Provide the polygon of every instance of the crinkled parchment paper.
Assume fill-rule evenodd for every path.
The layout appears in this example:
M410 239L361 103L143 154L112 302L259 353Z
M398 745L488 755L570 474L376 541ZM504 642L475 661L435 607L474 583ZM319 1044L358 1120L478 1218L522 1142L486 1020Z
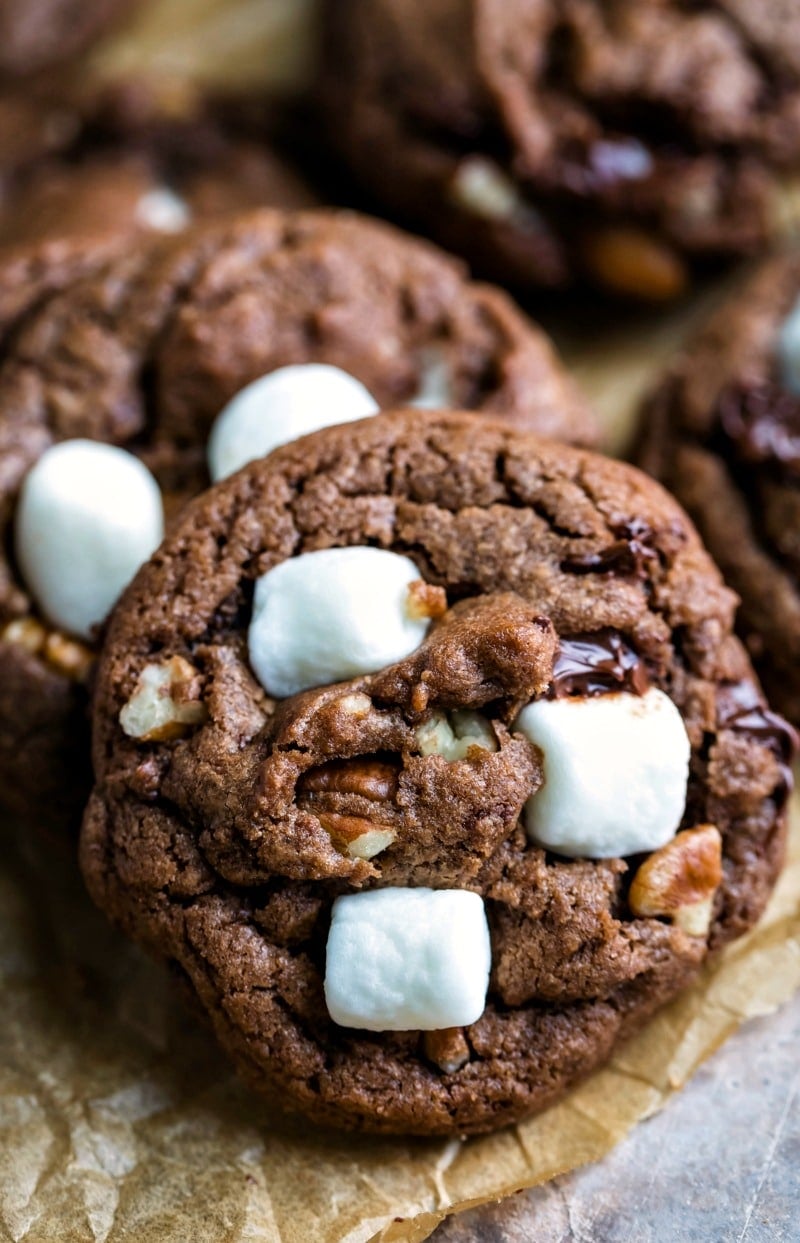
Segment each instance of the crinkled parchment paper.
M203 1026L175 1000L166 974L111 931L85 898L72 855L65 847L31 839L10 826L0 826L0 1230L3 1240L130 1243L325 1243L425 1239L444 1215L456 1209L496 1198L602 1156L639 1120L659 1109L708 1055L746 1019L772 1011L800 987L800 809L796 809L789 863L764 921L750 937L734 946L694 988L662 1013L610 1063L561 1104L523 1126L468 1143L375 1140L341 1136L281 1118L238 1085ZM231 78L234 65L251 81L262 72L272 81L296 80L303 67L312 5L301 0L160 0L141 12L135 34L103 52L102 65L109 72L131 71L154 55L159 69ZM625 439L634 401L680 336L691 330L701 309L697 305L597 336L588 310L585 328L555 326L574 366L599 403L615 442Z
M424 1239L446 1213L527 1187L605 1154L636 1122L657 1110L708 1055L746 1019L772 1011L800 985L800 808L796 809L790 860L764 921L750 937L734 946L694 988L662 1013L607 1066L553 1109L517 1128L466 1143L382 1140L338 1135L278 1117L239 1086L204 1027L174 999L165 973L112 933L87 901L70 854L3 829L0 889L0 1237L17 1242L108 1243L324 1243Z

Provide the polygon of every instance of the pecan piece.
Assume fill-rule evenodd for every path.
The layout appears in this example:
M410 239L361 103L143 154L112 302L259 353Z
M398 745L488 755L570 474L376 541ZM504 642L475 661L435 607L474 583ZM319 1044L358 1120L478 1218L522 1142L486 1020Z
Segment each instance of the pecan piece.
M627 227L610 227L593 232L583 239L583 260L591 275L606 287L627 296L632 296L652 301L669 301L684 292L688 284L688 273L685 264L675 251L656 238L640 230Z
M299 792L304 802L316 816L338 850L352 858L371 859L391 845L397 835L396 828L380 819L380 809L392 803L397 787L397 768L390 763L372 758L331 761L306 773L301 781ZM363 814L364 801L375 806L376 816L373 820L370 809ZM357 810L350 811L353 800L357 800Z
M354 858L369 860L388 848L394 841L397 835L396 830L390 826L374 822L365 818L332 813L320 813L318 818L322 826L329 835L335 847L342 853Z
M412 620L437 619L444 615L448 607L447 597L444 588L429 583L422 579L413 581L409 586L406 612Z
M200 680L196 669L182 656L174 656L162 663L149 664L142 671L133 694L120 712L120 723L126 735L141 741L169 741L183 737L207 719L208 712L200 697Z
M722 843L719 831L711 824L679 832L672 841L648 857L638 870L630 888L629 903L633 915L647 917L660 916L667 917L689 936L707 937L711 922L714 896L722 878Z
M425 1032L423 1039L423 1047L425 1056L445 1073L454 1073L467 1063L470 1056L470 1049L462 1027L457 1027Z

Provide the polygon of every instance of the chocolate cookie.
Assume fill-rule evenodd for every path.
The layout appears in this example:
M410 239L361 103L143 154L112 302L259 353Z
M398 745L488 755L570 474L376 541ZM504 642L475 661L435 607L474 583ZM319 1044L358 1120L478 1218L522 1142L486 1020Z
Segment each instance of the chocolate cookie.
M169 101L144 83L129 83L100 90L9 88L0 93L0 263L8 248L79 238L92 245L111 236L126 238L144 230L178 233L192 222L256 207L305 208L315 205L315 198L292 168L267 148L261 135L270 128L268 105L237 108L231 101L207 99L187 89Z
M324 108L332 139L366 189L388 208L469 257L479 269L514 285L563 286L584 275L625 295L660 301L685 289L696 261L762 249L777 228L778 172L800 163L800 10L782 0L689 3L685 0L539 0L441 0L327 0L327 34L321 61Z
M380 1131L447 1134L488 1131L552 1102L658 1006L690 982L709 953L744 932L759 917L782 862L793 733L765 704L743 648L731 632L735 603L680 507L634 468L467 415L405 411L319 432L245 468L192 503L126 594L112 619L97 678L94 739L96 785L83 822L81 862L93 898L123 930L175 966L196 992L221 1042L254 1086L321 1122Z
M670 486L687 507L731 586L742 598L737 624L773 700L794 722L800 722L800 309L800 258L789 254L766 261L716 314L688 349L677 359L644 410L641 463Z
M142 82L85 91L0 90L0 362L3 355L3 341L29 309L120 255L143 233L175 235L195 223L260 206L300 209L314 206L313 195L291 168L264 146L263 135L269 131L271 111L263 99L237 101L204 98L187 88L169 102Z
M171 512L208 483L207 438L215 477L296 434L401 401L462 405L505 415L510 422L579 440L592 435L593 421L543 336L499 291L466 281L458 263L386 226L347 214L261 212L132 249L28 310L16 303L0 378L0 785L3 801L17 813L58 826L79 813L88 789L85 679L92 665L94 622L101 621L103 592L110 607L119 566L102 541L123 540L132 573L158 542L152 521L143 535L136 527L139 500L149 509L149 494L133 467L105 459L120 487L119 514L102 510L110 476L103 462L88 452L74 459L70 479L30 473L61 441L101 441L135 453L158 478ZM100 612L93 618L50 596L50 578ZM89 578L78 591L80 550L68 541L78 514ZM20 521L21 492L32 478L25 524ZM62 484L71 499L66 511L55 505ZM64 536L64 574L52 535Z
M135 0L0 0L0 76L19 77L46 69L55 64L61 64L87 47L114 22L133 8Z

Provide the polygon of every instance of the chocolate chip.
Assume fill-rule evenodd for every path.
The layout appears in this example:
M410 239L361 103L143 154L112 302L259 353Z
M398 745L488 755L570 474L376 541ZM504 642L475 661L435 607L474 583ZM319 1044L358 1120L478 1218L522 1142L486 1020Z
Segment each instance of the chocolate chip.
M610 629L604 629L596 632L561 638L553 669L553 678L549 694L553 698L576 696L590 696L613 692L626 691L640 695L644 694L650 684L646 668L638 654L625 641L619 633Z
M748 463L778 466L784 473L794 476L800 475L800 399L772 382L749 388L737 385L727 387L718 400L717 417L719 429L738 459Z

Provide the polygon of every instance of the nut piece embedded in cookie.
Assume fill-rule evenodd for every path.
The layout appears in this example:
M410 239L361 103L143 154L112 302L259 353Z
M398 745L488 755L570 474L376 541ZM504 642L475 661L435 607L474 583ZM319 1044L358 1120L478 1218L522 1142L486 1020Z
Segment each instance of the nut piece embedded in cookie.
M421 756L439 755L451 762L466 759L473 748L496 753L498 745L494 732L487 718L472 710L456 710L448 714L437 712L415 730L415 737Z
M634 916L653 917L666 916L690 936L706 937L711 924L714 896L722 878L722 838L716 826L706 825L680 832L673 840L650 856L636 872L629 894L629 905Z
M159 488L147 468L130 453L110 445L84 440L73 440L57 444L45 452L24 480L16 517L15 548L21 571L30 589L47 618L71 634L90 639L95 626L103 622L125 587L163 539L163 507Z
M133 694L120 712L120 723L125 733L130 737L149 742L173 740L184 736L207 719L208 711L199 696L199 681L197 670L182 656L174 656L165 662L147 665L142 671Z
M432 1031L475 1023L484 1010L491 963L490 939L483 901L479 895L465 890L445 890L388 888L340 896L334 903L327 947L325 997L333 1021L341 1026L373 1031Z
M420 580L419 570L409 558L377 548L360 546L312 551L283 562L257 580L248 642L251 664L259 680L269 694L282 699L308 689L375 672L406 658L420 646L430 624L430 614L419 617L416 598L410 588Z
M255 380L237 393L219 415L212 430L208 445L209 470L213 481L218 481L236 472L247 463L270 453L273 449L321 428L365 418L377 412L378 404L362 383L340 368L323 364L306 364L282 367Z
M451 197L460 208L481 218L496 221L503 221L522 214L527 210L533 215L533 210L526 205L516 184L494 160L480 156L470 156L460 163L453 177L451 185Z
M32 655L41 654L48 636L48 632L45 627L33 617L22 617L9 622L0 632L0 642L17 645Z
M406 608L407 615L414 620L434 620L443 616L446 612L448 607L447 596L444 588L419 579L409 584Z
M391 825L380 822L381 809L389 804L396 791L397 773L393 766L370 759L354 759L348 761L331 763L310 772L302 779L301 788L308 806L314 813L338 850L352 858L367 860L374 858L394 842L398 831ZM319 800L329 796L335 797L349 795L375 805L375 814L357 815L333 811L319 805Z
M588 697L536 700L520 712L515 727L543 752L545 779L543 787L526 803L525 822L529 837L538 844L567 857L605 858L620 857L662 847L677 831L684 811L689 773L690 744L681 715L667 695L653 687L643 695L612 693Z
M369 818L350 816L337 813L320 813L319 820L323 827L329 834L334 845L343 853L354 859L370 860L383 852L396 840L397 832L393 827L372 823Z
M50 631L34 617L24 617L13 620L0 631L0 642L16 645L34 656L39 656L57 672L72 681L81 682L86 680L95 662L96 656L87 646L56 631Z
M453 1074L466 1064L470 1056L470 1048L462 1028L453 1028L425 1033L423 1041L425 1056L445 1073Z
M60 674L75 682L86 681L96 661L96 653L82 643L57 632L51 632L46 635L42 650L42 654L47 663Z

